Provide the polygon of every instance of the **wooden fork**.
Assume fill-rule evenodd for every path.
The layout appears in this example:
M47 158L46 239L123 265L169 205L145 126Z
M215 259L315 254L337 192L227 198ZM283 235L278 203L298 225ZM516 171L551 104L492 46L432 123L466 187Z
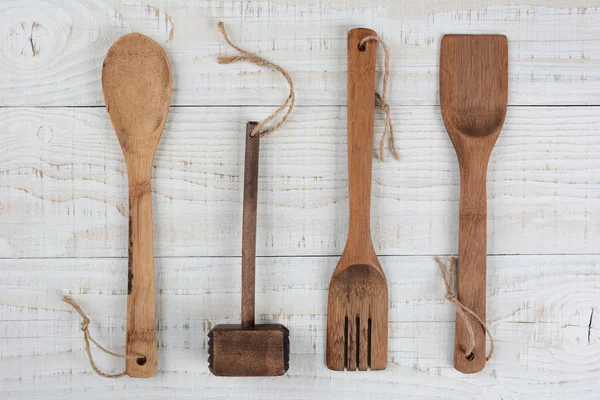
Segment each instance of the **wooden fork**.
M360 28L349 31L348 36L348 140L350 217L349 232L345 248L331 279L329 290L327 328L327 365L329 369L343 371L345 367L350 371L360 371L385 369L387 362L388 310L388 295L386 278L373 247L370 230L370 210L374 123L376 46L372 41L359 49L359 43L364 37L377 35L373 30Z

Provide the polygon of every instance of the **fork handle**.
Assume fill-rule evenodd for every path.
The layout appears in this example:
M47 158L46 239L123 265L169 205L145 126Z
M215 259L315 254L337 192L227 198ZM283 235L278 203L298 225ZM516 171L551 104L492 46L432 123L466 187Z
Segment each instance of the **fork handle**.
M370 215L372 172L375 90L377 44L373 42L367 42L363 48L359 49L359 44L364 37L377 35L373 30L362 28L350 30L348 36L348 103L347 107L348 125L349 209L350 207L349 230L346 250L354 254L374 254L371 237L370 226Z

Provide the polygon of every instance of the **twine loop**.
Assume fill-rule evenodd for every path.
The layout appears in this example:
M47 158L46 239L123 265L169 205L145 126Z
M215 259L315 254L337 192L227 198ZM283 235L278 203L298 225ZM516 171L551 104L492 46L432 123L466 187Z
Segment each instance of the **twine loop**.
M392 151L396 160L399 160L399 155L395 146L394 129L391 117L391 111L387 99L387 94L390 71L390 50L386 43L379 36L368 36L359 41L359 48L364 48L369 40L373 40L380 44L384 48L385 57L383 83L383 88L380 94L376 91L375 96L379 104L379 108L385 115L386 120L383 133L380 142L380 160L384 162L384 157L385 141L389 133Z
M484 321L474 312L459 301L457 296L453 290L454 280L457 263L456 257L450 257L449 262L449 266L447 269L439 257L436 257L435 260L439 267L441 275L446 291L445 298L453 304L456 309L457 313L463 320L469 335L469 345L465 351L465 356L469 361L473 360L475 356L474 352L476 345L474 330L472 324L467 315L472 317L482 326L490 340L490 349L486 357L486 361L488 361L493 357L495 342L491 333L485 321Z
M278 129L288 118L292 111L295 104L295 94L293 81L289 73L284 69L278 65L271 62L234 44L229 38L225 30L223 22L221 20L217 25L226 42L234 49L241 53L241 55L229 56L219 56L217 60L219 64L228 64L245 61L253 63L260 67L267 66L272 68L281 73L286 80L289 86L289 92L288 96L282 105L269 116L257 125L249 135L254 138L257 133L262 137ZM263 130L265 125L276 118L283 110L287 110L273 126Z
M119 358L128 359L146 359L146 357L142 355L132 355L130 356L113 352L100 345L90 334L89 329L90 320L81 307L69 296L64 295L62 301L70 305L78 312L82 319L81 326L81 331L83 332L85 345L85 350L88 356L89 361L92 368L98 375L108 378L119 378L126 375L126 371L118 373L106 373L100 370L94 362L90 347L90 342L94 343L97 347L105 353Z

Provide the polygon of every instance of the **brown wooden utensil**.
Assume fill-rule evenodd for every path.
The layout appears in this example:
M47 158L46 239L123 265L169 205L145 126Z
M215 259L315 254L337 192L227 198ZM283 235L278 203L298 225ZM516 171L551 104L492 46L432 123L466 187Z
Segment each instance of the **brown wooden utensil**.
M373 150L376 54L377 46L370 42L359 50L359 43L364 37L377 35L373 30L360 28L348 31L348 149L350 218L348 237L344 251L331 279L329 290L327 324L327 365L330 370L341 370L380 370L385 369L387 363L388 311L388 294L386 277L373 248L370 227L370 212Z
M133 33L121 37L111 46L105 58L102 71L102 85L106 106L124 155L127 168L129 188L129 250L126 355L126 374L132 377L149 377L157 374L155 306L152 222L151 180L153 157L169 112L172 89L171 69L167 58L160 46L148 37L137 33Z
M277 376L285 374L289 365L289 330L281 324L271 324L255 325L255 268L258 177L260 133L251 138L252 131L259 123L249 122L246 128L246 143L245 158L242 248L242 324L221 324L214 327L209 333L209 370L217 376Z
M455 148L460 168L460 198L458 272L457 284L458 300L485 321L486 317L486 225L487 213L486 190L486 177L488 162L494 145L500 133L506 116L508 99L508 47L506 35L445 35L441 43L440 66L440 102L444 123ZM463 320L456 317L456 336L454 356L454 367L462 373L474 373L483 369L486 361L485 346L485 331L473 317L468 317L475 333L475 349L472 354L465 354L470 342L468 330Z

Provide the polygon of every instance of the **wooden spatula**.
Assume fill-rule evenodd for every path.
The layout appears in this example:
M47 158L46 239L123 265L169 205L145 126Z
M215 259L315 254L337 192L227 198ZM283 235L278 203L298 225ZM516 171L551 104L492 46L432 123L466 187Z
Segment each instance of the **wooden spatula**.
M460 168L460 199L458 271L458 300L485 321L486 317L486 223L487 213L486 190L486 177L488 161L505 119L508 100L508 51L507 38L502 35L445 35L441 43L440 66L440 102L444 123L455 148ZM456 318L456 336L454 356L454 367L462 373L474 373L483 369L486 361L485 344L485 332L475 319L469 316L475 335L476 347L472 354L464 354L469 345L470 337L462 318Z
M126 351L127 356L143 356L136 358L127 358L126 373L132 377L150 377L157 373L155 307L152 225L151 181L153 157L169 111L172 89L172 80L170 67L167 57L159 45L144 35L133 33L121 37L111 46L105 58L102 73L102 85L106 106L114 129L122 148L127 168L129 188L129 255L127 326Z
M376 46L371 42L359 50L359 43L364 37L377 35L374 31L360 28L349 31L348 36L348 143L350 220L348 237L344 251L331 279L329 290L327 324L327 364L329 369L355 371L358 367L359 371L385 369L387 362L388 312L388 294L386 277L373 248L370 229L370 211L373 147L375 87Z

